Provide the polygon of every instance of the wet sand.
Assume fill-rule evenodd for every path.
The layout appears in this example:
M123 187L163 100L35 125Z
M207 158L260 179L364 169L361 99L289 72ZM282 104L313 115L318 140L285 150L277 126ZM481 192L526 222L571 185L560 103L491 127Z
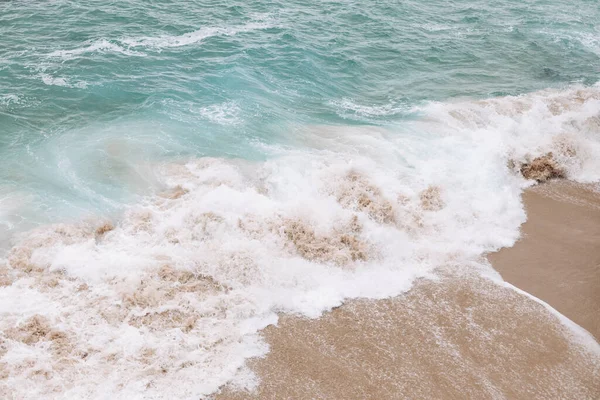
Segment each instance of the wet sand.
M265 358L251 360L249 365L262 380L255 392L247 392L226 388L216 397L220 399L576 399L600 399L600 347L588 336L587 346L551 312L538 302L507 287L498 285L465 268L445 269L440 281L420 280L407 294L384 300L357 300L349 302L316 320L283 315L278 325L269 327L262 333L272 349ZM529 221L523 226L523 237L514 248L504 249L488 258L507 281L542 299L593 333L598 334L598 317L600 230L600 197L584 187L567 183L539 186L529 191L524 196Z
M525 192L523 197L528 217L527 222L521 227L522 239L512 247L490 255L489 260L505 280L548 303L557 310L588 331L600 341L600 187L596 187L576 184L565 181L559 181L546 185L539 185Z

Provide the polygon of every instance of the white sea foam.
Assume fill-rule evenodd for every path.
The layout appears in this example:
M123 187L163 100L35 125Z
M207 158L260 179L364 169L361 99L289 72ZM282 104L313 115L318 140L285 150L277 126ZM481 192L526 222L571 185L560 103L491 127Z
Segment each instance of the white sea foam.
M588 50L597 55L600 55L600 31L598 27L594 33L577 32L552 29L543 29L538 33L551 37L556 42L566 41L578 43Z
M534 301L540 304L544 307L551 313L566 327L576 340L590 352L600 359L600 346L592 334L591 334L586 330L555 309L547 303L540 299L523 290L522 290L507 282L503 281L498 283L513 290Z
M48 57L61 58L67 60L80 57L90 53L118 53L129 56L147 56L141 49L146 48L158 50L168 48L185 46L201 42L209 37L222 36L233 36L237 34L242 33L271 28L276 26L271 20L263 16L263 19L251 22L238 26L210 26L201 28L197 30L180 35L165 35L154 37L141 37L112 39L108 40L104 38L93 41L86 42L84 46L78 48L66 50L57 50L49 54ZM62 78L54 78L55 82Z
M447 103L433 103L418 109L426 115L425 124L438 124L446 126L445 135L467 138L471 140L484 140L488 145L501 151L503 157L516 162L529 162L532 157L551 152L565 170L567 178L582 182L592 182L598 180L600 173L600 137L600 84L592 87L576 87L562 91L558 90L545 90L521 96L511 96L478 101ZM483 154L493 151L492 147Z
M143 56L145 54L124 48L115 41L111 41L104 39L100 39L95 41L88 41L83 47L67 50L56 50L47 56L52 57L66 59L71 59L79 57L88 53L93 53L97 52L102 53L118 53L130 56Z
M274 26L272 22L268 21L257 21L234 27L229 26L221 27L204 27L197 30L180 35L166 35L155 37L127 38L121 40L122 43L132 48L139 47L147 47L160 49L164 48L185 46L200 42L207 38L217 36L232 36L241 33L270 28Z
M580 34L577 38L582 45L596 54L600 56L600 30L593 34Z
M190 399L209 394L233 378L240 386L251 387L256 383L244 366L245 359L268 351L256 332L276 320L276 312L292 312L314 317L348 299L358 297L381 298L407 291L416 277L429 277L437 266L476 264L483 253L514 244L519 226L525 219L519 192L530 183L506 166L509 159L518 162L552 150L570 178L583 181L600 178L600 115L600 87L537 92L526 96L446 104L434 103L420 109L423 118L399 132L367 127L311 127L294 130L295 148L277 148L278 156L263 162L210 158L161 165L157 170L168 191L130 208L116 226L103 220L43 227L21 235L1 269L0 304L13 304L17 295L33 299L24 306L0 308L1 350L6 354L0 371L11 378L0 383L2 392L18 398L105 398Z
M192 121L201 123L207 121L216 124L226 126L238 125L243 122L242 115L242 110L236 101L227 101L206 106L200 108L195 102L177 102L170 99L164 99L160 101L164 107L164 111L170 119L188 123Z
M78 88L85 89L88 85L86 81L81 81L74 83L69 82L68 78L60 77L54 77L45 73L41 73L40 77L44 83L44 84L52 86L59 86L73 88Z
M199 108L199 113L203 119L205 119L216 124L225 125L234 125L241 122L239 114L241 110L235 102L230 101L205 107Z
M344 99L332 102L332 105L339 110L339 116L346 117L354 115L370 117L376 117L389 116L403 113L409 111L409 109L400 105L390 103L382 105L362 105L357 103L350 99Z
M0 96L0 105L3 106L9 106L12 104L18 104L22 101L21 97L15 94L7 94L9 95L4 95Z

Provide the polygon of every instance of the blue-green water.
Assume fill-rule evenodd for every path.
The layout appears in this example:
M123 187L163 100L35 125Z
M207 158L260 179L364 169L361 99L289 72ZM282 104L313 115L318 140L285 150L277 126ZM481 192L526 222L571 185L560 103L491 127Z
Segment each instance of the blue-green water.
M153 180L138 165L166 158L210 155L260 159L269 156L256 144L284 142L292 125L366 124L387 125L415 117L411 107L427 101L469 97L482 98L515 94L578 83L590 86L600 78L600 8L596 0L558 1L379 1L371 4L355 1L298 2L232 1L155 2L137 1L111 2L86 0L41 2L7 1L0 3L0 192L8 204L16 193L29 204L17 214L4 217L9 226L51 220L86 211L106 212L132 200L134 193L146 193Z
M326 1L283 2L247 1L0 1L0 376L0 395L21 399L200 399L231 382L250 390L258 383L244 366L247 359L269 351L258 332L286 312L314 318L352 298L382 299L408 291L415 279L432 277L443 267L481 271L504 286L483 255L514 244L526 217L521 200L522 189L534 183L521 174L536 157L544 156L553 173L580 182L600 181L600 9L597 0ZM484 381L478 388L495 399L502 390L492 384L498 377L464 354L451 355L470 382L451 382L456 387ZM594 397L590 381L561 364L547 376L560 376L560 396ZM560 328L573 351L597 364L599 345L583 331ZM437 310L444 326L433 326L427 343L453 343L446 303ZM526 360L539 353L541 339L526 337L514 350L514 357ZM496 336L472 323L493 355ZM535 318L544 318L537 303L524 299ZM475 321L469 307L463 321ZM515 386L530 388L530 382L518 381Z

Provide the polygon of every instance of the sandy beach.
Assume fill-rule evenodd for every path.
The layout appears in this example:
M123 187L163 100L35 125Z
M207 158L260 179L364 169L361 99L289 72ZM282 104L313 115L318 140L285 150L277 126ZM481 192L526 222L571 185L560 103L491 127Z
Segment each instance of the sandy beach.
M304 1L226 0L173 2L80 0L0 2L0 400L154 400L325 399L330 400L447 399L600 400L600 12L599 1L520 1L458 0Z
M264 358L251 360L249 364L261 381L255 392L245 392L225 387L217 399L394 399L417 398L446 399L595 399L600 398L600 353L591 335L576 335L555 311L506 285L499 285L467 268L450 268L442 271L440 281L421 280L406 294L381 301L361 300L351 301L315 320L282 315L278 325L266 328L263 333L271 351ZM522 197L529 219L522 227L522 237L516 245L488 256L491 263L507 282L539 298L598 338L600 334L600 196L594 187L559 181L528 189Z
M523 197L528 217L527 222L521 227L522 239L512 247L490 255L489 260L506 281L545 301L600 340L600 192L597 187L589 186L563 181L559 181L546 185L538 185L525 192Z

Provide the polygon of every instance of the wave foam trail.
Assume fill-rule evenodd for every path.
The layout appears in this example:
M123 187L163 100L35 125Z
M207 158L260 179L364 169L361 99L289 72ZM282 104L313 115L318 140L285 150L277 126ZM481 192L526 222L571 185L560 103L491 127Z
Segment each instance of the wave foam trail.
M66 78L60 77L54 77L48 74L42 73L40 76L44 84L51 86L59 86L72 88L76 88L85 89L88 85L86 81L82 81L75 83L70 83Z
M143 56L143 54L138 52L132 51L125 48L116 43L114 43L105 39L99 39L101 40L94 41L83 47L69 50L58 50L49 54L49 57L56 57L66 59L70 59L78 57L87 53L99 52L104 53L119 53L130 56Z
M514 244L525 216L520 199L520 190L529 183L506 166L509 159L517 163L552 150L570 178L578 180L598 179L600 152L600 88L594 87L534 93L530 95L450 104L432 104L423 108L424 118L410 127L410 135L364 127L310 127L295 132L296 148L276 150L279 156L262 163L209 157L157 166L167 191L129 209L117 224L102 220L47 226L22 234L0 266L0 352L3 356L0 375L12 377L0 383L0 394L22 398L130 398L143 394L145 398L194 398L211 393L232 379L240 386L251 387L257 382L244 367L244 360L268 351L256 332L277 320L276 312L295 312L314 318L348 298L362 297L381 298L407 291L416 277L432 277L436 267L480 262L483 253Z
M351 117L354 115L365 117L379 117L390 116L405 113L409 111L408 107L392 103L381 105L362 105L356 103L350 99L343 99L339 101L332 102L333 106L339 109L338 114L342 117Z
M159 50L165 48L171 48L185 46L200 42L208 38L218 36L232 36L242 33L271 28L275 26L272 22L263 18L262 20L251 22L240 26L234 27L227 26L223 27L206 27L180 35L166 35L154 37L121 38L108 40L104 38L94 41L88 41L85 46L68 50L58 50L51 53L47 56L54 58L61 58L67 60L80 57L88 53L118 53L129 56L146 56L146 53L134 50L136 48L147 48Z
M147 37L131 39L123 39L122 42L130 47L144 47L159 48L180 47L200 42L207 38L217 36L232 36L241 33L271 28L273 24L267 21L257 21L248 23L244 25L236 27L206 27L180 35L167 35L156 37Z

